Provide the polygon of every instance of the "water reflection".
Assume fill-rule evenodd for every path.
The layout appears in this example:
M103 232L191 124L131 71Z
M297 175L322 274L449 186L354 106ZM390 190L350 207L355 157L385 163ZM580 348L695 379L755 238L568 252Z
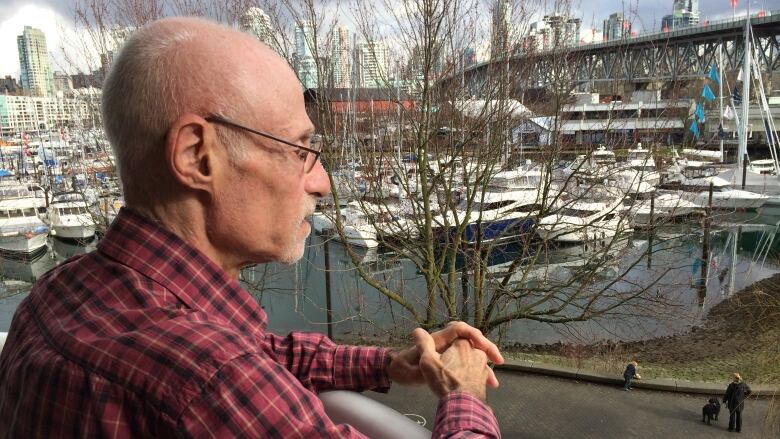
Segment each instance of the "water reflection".
M628 294L640 287L646 287L652 300L644 300L602 319L565 325L553 325L527 320L514 321L505 331L509 342L539 343L553 342L576 337L585 341L604 338L633 340L678 332L699 324L711 307L743 287L780 271L777 260L780 249L780 239L775 239L780 218L740 214L719 219L711 231L707 254L702 254L703 234L697 224L660 228L652 235L637 233L612 245L578 246L546 249L535 255L524 255L524 247L516 243L497 248L489 258L489 279L497 282L507 276L509 284L531 289L540 287L557 288L604 289L613 295ZM269 264L242 270L242 281L269 314L269 326L276 331L305 330L326 332L328 319L326 285L330 284L330 301L332 328L334 335L368 339L408 333L416 324L410 319L408 311L378 292L358 275L352 256L378 284L386 286L417 307L425 301L425 283L414 264L391 253L383 253L375 248L368 250L354 249L351 256L344 246L334 241L327 241L328 260L326 265L326 241L321 236L310 236L303 261L294 265ZM95 249L96 241L85 245L52 239L46 253L36 260L27 262L0 260L3 278L31 283L61 260ZM0 331L6 329L19 298L0 299ZM507 272L513 260L535 256L534 264L521 265L520 271ZM463 260L458 260L459 269L464 269Z
M95 248L95 242L85 243L80 243L73 241L64 241L54 238L50 238L44 251L30 257L0 257L0 278L29 283L33 283L42 275L62 261L75 255L88 252Z

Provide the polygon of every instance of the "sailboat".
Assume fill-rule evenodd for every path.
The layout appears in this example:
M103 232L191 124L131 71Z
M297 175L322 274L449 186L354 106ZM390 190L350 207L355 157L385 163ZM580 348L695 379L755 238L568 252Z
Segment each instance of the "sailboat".
M742 84L742 97L739 114L735 114L739 137L739 146L737 154L737 166L728 168L720 173L719 177L729 182L733 185L739 185L750 190L767 194L770 198L765 202L765 207L772 207L780 210L780 149L780 143L766 96L762 76L752 67L753 50L756 46L752 29L748 4L748 13L745 25L745 51L743 65L743 69L740 73ZM750 160L747 151L747 142L749 130L749 118L750 90L751 82L755 83L755 92L766 132L771 159ZM732 95L732 105L736 104Z

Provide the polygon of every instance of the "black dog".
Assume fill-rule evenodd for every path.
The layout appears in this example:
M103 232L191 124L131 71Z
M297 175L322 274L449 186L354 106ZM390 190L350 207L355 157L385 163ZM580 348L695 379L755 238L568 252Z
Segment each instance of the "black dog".
M718 416L720 411L720 401L716 398L710 398L707 404L704 405L702 409L702 422L706 422L709 426L712 419L718 420Z

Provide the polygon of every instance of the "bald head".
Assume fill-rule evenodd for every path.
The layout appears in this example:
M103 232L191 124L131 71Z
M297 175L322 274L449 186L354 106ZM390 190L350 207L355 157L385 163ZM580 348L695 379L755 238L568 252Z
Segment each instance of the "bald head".
M203 19L176 17L156 21L136 31L121 50L104 84L102 109L105 131L114 149L128 205L132 205L140 198L149 196L149 189L159 185L150 171L163 171L152 167L162 162L165 137L170 126L181 115L191 113L200 115L215 114L241 119L249 123L257 122L253 116L259 109L263 110L264 125L284 117L273 103L291 92L291 88L299 87L296 77L286 62L266 46L248 35Z

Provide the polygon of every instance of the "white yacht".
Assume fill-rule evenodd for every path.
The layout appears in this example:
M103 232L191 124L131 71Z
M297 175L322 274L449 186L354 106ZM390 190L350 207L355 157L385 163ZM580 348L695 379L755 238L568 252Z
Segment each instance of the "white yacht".
M49 229L39 216L44 209L45 201L29 193L25 196L9 196L13 192L18 195L22 194L23 187L17 191L13 191L9 188L0 188L0 252L12 255L18 255L22 256L36 253L45 249Z
M762 175L776 175L775 162L771 159L762 159L758 160L751 160L747 168L748 172L755 174Z
M660 173L657 171L654 159L650 151L642 147L641 143L638 143L637 148L628 150L627 162L626 163L627 168L636 171L638 175L638 181L642 182L654 187L660 183Z
M493 242L514 239L531 229L536 220L537 214L541 204L541 200L538 190L535 186L533 189L517 190L493 190L474 194L474 198L470 201L464 197L454 211L434 217L434 226L443 233L442 238L451 237L460 229L466 241L472 243L478 240L482 242Z
M94 237L96 230L96 223L87 203L81 195L77 193L67 193L56 195L49 207L48 212L49 221L52 235L58 238L76 240L88 240Z
M333 211L327 212L318 212L313 215L311 220L314 231L321 234L332 234L336 236L342 236L345 243L361 247L370 248L377 247L382 238L392 239L397 238L413 238L419 233L413 222L402 217L400 210L393 204L378 204L365 201L360 202L352 201L338 211L341 219L341 229L339 234L338 226L333 215Z
M553 214L542 218L537 226L536 230L539 237L545 240L552 240L562 243L573 243L609 239L620 233L630 232L631 228L620 214L623 199L609 203L578 200L564 204Z
M654 200L646 199L636 201L630 210L630 217L634 226L648 226L651 221L651 213L653 223L661 223L703 212L703 208L695 203L684 198L681 191L657 194Z
M562 170L563 177L568 178L575 177L600 180L611 176L618 168L614 152L607 150L605 146L600 146L589 155L578 155L575 160Z
M669 189L683 189L683 198L696 204L700 207L707 207L709 203L709 186L713 186L712 203L712 209L756 209L765 204L769 197L763 194L743 190L733 189L728 181L718 176L718 170L713 166L699 163L683 165L676 161L668 170L668 177L665 184Z

